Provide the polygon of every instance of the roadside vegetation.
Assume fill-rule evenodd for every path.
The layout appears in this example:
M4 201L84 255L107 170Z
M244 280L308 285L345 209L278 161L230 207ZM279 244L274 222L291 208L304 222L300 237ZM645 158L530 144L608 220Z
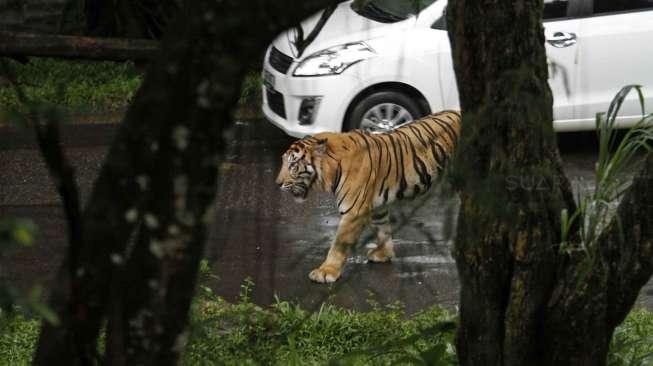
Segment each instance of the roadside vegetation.
M120 111L128 106L141 84L143 77L142 72L131 62L119 63L115 62L77 61L46 58L32 58L27 64L14 63L17 81L30 100L36 100L59 107L73 113L98 113ZM244 80L241 94L240 105L247 106L250 112L257 107L261 97L261 78L258 72L252 72ZM16 94L8 82L0 78L0 109L14 109L20 107Z
M23 64L15 63L16 80L30 100L37 100L63 108L72 112L104 112L124 109L132 99L142 80L142 75L132 63L81 61L61 60L45 58L31 58L29 63ZM14 91L7 82L3 81L0 84L0 106L4 108L15 108L20 105Z
M241 365L385 365L395 364L424 365L457 365L454 340L458 317L437 304L408 317L400 303L383 306L370 299L371 310L366 312L353 311L325 303L316 311L309 311L291 302L279 300L269 307L262 307L253 303L250 296L254 286L250 280L241 285L240 300L230 304L203 284L199 286L191 310L191 321L182 360L182 365L208 365L212 364ZM617 329L612 340L607 364L611 366L646 365L653 363L653 312L643 309L635 309ZM0 365L30 365L38 337L40 319L29 316L19 309L10 314L0 312ZM206 261L201 261L201 282L205 283L213 277Z
M358 312L326 304L312 313L290 302L280 301L269 307L259 307L243 297L238 303L232 304L214 295L205 293L195 300L191 316L192 320L187 345L182 357L182 365L202 365L215 364L238 365L319 365L331 364L340 365L387 365L397 363L415 365L456 365L454 341L455 327L454 316L439 306L433 306L409 317L405 316L400 305L385 307L377 306L369 312ZM611 366L650 365L653 361L653 312L641 309L633 311L617 329L612 340L607 364ZM11 315L0 314L0 365L30 365L38 336L39 320L27 317L18 312Z
M251 302L249 296L253 283L243 285L239 302L232 304L213 294L209 288L202 286L192 306L191 319L186 347L181 360L183 365L208 365L215 364L238 365L323 365L329 363L347 365L387 365L400 360L414 364L426 364L427 360L439 360L439 365L456 365L453 341L456 319L440 306L433 306L407 318L400 303L383 307L370 301L373 310L366 312L353 311L324 303L317 311L311 312L295 304L280 300L268 307L261 307ZM0 365L29 365L38 339L39 320L28 317L18 311L11 314L0 314Z

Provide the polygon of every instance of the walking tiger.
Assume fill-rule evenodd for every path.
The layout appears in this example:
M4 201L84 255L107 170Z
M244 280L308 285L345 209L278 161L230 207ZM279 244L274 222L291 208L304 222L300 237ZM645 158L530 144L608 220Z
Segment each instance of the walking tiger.
M335 238L324 262L308 274L311 280L321 283L331 283L338 279L351 248L357 241L366 224L371 223L376 230L377 247L368 251L367 256L370 262L387 262L394 256L391 225L389 220L388 205L397 200L414 197L428 190L451 156L460 132L461 114L456 111L445 111L427 116L389 132L374 133L358 130L342 133L321 133L295 141L282 156L282 165L276 181L282 190L290 192L298 201L303 201L311 188L333 192L341 218Z

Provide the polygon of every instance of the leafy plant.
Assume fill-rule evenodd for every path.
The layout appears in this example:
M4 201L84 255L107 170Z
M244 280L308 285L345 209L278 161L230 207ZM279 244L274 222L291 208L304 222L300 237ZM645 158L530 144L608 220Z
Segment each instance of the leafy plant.
M28 293L24 293L14 286L4 278L0 277L0 311L9 314L13 313L16 306L20 307L24 313L34 315L43 318L52 323L56 324L58 320L56 316L42 301L43 288L38 285L34 286ZM37 227L31 220L14 218L5 218L0 221L0 258L9 258L22 248L28 247L32 246L38 233Z
M368 312L359 312L324 304L314 314L290 302L278 300L272 307L264 308L249 302L229 303L216 295L203 295L197 297L192 308L192 322L182 360L183 365L432 365L455 365L456 359L453 338L455 322L447 311L435 305L407 318L401 306L377 307ZM616 330L610 348L608 362L610 366L651 365L653 349L653 312L635 309ZM12 314L0 312L0 365L26 365L30 363L38 336L39 322L24 315L20 312Z
M263 83L262 78L260 72L252 72L245 77L241 90L241 95L240 99L239 104L243 105L250 104L256 104L260 103L261 99L261 92Z
M589 194L580 190L577 194L578 210L570 215L567 211L562 211L562 235L563 241L567 241L570 228L576 223L580 226L579 235L580 246L576 247L564 242L562 248L569 250L578 249L584 251L592 258L596 242L604 227L609 223L612 218L619 200L630 184L627 172L637 166L641 161L638 154L643 150L651 151L653 139L653 114L646 114L643 95L640 85L629 85L622 88L617 94L611 103L607 112L597 114L596 121L599 149L595 170L595 183L594 190ZM627 95L632 91L636 91L638 95L642 114L642 118L621 137L618 132L617 119L619 111Z
M356 312L325 303L315 312L308 311L295 304L278 299L267 309L250 302L254 283L247 279L241 287L240 301L232 305L216 295L208 288L202 288L193 305L190 332L183 360L184 364L202 364L253 365L263 364L300 365L343 364L347 365L366 364L385 365L397 360L445 358L449 361L456 358L452 341L455 325L447 311L437 305L406 319L402 305L397 303L383 307L371 301L372 310L368 312ZM210 274L210 269L206 268L200 274L204 277Z
M611 341L607 364L609 366L644 366L653 364L653 313L642 309L632 311L623 323L616 329Z
M29 220L10 218L0 220L0 258L7 258L13 254L22 247L27 247L33 245L36 228L33 222ZM5 280L4 278L0 277L0 310L7 312L12 311L18 296L18 291Z

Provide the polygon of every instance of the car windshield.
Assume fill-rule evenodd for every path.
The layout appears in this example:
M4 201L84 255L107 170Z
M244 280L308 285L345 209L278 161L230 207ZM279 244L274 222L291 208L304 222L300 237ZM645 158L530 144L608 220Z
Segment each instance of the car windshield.
M384 23L392 23L401 21L406 19L413 15L418 14L420 11L434 3L437 0L355 0L352 4L352 9L360 15L373 20Z

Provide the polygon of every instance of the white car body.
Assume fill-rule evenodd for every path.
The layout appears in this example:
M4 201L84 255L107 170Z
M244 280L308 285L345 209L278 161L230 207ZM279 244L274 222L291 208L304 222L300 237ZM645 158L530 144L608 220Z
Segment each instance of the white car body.
M426 112L458 108L459 102L447 30L431 28L433 24L441 18L446 7L446 0L438 0L416 15L395 23L381 23L362 16L351 9L352 0L339 4L315 39L299 58L293 42L295 31L289 30L278 36L267 50L263 67L265 80L262 109L266 118L291 136L300 137L326 131L341 131L348 112L366 91L397 87L415 92L411 97L420 98L428 108ZM644 105L653 106L653 68L653 8L624 12L592 14L592 0L570 0L568 7L574 6L574 13L558 19L545 19L546 50L550 65L550 84L554 98L554 128L558 131L574 131L595 129L595 113L606 111L613 97L626 84L640 84L649 92ZM299 65L313 54L331 47L362 41L375 52L374 56L353 64L339 74L318 76L293 76ZM631 93L622 108L618 122L620 127L630 126L640 119L642 114L637 93ZM312 123L299 124L300 107L306 98L315 98L320 102L313 111ZM286 71L269 63L273 48L285 55L290 65ZM302 23L304 34L308 34L315 26L321 14L317 14Z

